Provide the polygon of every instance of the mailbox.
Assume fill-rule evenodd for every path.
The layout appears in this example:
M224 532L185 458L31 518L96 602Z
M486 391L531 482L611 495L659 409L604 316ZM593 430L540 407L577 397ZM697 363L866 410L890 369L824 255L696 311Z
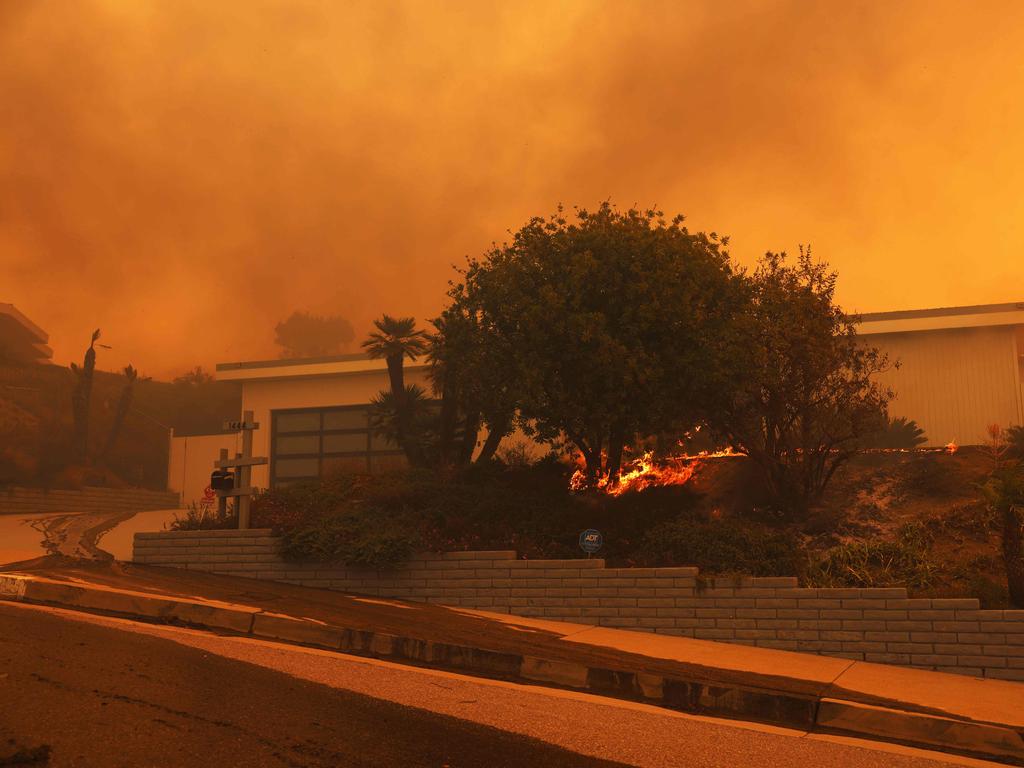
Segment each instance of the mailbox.
M228 491L234 489L234 474L230 471L222 469L216 469L211 473L210 486L214 491Z

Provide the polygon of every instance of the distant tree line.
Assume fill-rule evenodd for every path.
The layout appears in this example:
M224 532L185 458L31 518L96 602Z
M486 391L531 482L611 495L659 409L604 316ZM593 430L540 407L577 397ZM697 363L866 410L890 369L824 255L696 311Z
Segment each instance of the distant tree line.
M282 358L305 358L335 355L345 351L354 338L354 331L349 321L340 316L323 316L301 311L296 311L275 326L275 342L280 348Z

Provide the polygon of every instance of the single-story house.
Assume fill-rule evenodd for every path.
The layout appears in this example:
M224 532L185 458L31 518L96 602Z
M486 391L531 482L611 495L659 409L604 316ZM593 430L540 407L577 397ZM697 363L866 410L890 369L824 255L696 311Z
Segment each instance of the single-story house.
M858 331L865 341L887 353L893 364L879 379L897 393L890 407L890 416L914 419L925 432L929 446L981 444L989 424L1007 426L1024 423L1021 388L1024 345L1024 303L1018 303L862 314ZM371 431L367 408L372 397L389 386L385 361L358 354L309 359L224 363L217 365L217 379L241 383L243 411L252 411L260 427L254 434L254 455L269 457L269 464L253 468L252 485L266 488L343 468L373 471L402 461L401 451ZM172 446L172 478L199 473L192 485L206 481L219 446L235 451L238 443L233 434L192 439L195 468L182 455L182 448ZM406 381L428 388L426 365L414 362L405 364Z

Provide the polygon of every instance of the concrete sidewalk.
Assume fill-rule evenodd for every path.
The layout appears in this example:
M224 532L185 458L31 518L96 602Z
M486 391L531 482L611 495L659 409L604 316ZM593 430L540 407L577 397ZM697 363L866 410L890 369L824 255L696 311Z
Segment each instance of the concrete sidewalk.
M176 623L499 678L556 685L601 694L650 702L689 712L739 718L899 742L1024 765L1024 685L811 655L526 618L480 611L341 594L296 586L137 565L72 562L46 558L0 573L0 597L152 621Z

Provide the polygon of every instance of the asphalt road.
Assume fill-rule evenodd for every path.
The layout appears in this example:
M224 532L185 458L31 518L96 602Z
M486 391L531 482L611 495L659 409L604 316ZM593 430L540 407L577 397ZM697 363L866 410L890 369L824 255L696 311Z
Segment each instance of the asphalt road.
M0 604L0 765L14 764L11 756L50 753L50 760L27 763L54 766L403 766L509 766L596 767L616 764L583 756L526 737L311 682L156 637L71 619L54 613Z
M934 768L950 764L989 764L902 748L678 714L654 707L563 691L467 677L268 642L24 605L0 603L0 766L13 751L50 746L50 766L570 766L632 765L655 768L672 766L734 768L760 765L860 768Z

